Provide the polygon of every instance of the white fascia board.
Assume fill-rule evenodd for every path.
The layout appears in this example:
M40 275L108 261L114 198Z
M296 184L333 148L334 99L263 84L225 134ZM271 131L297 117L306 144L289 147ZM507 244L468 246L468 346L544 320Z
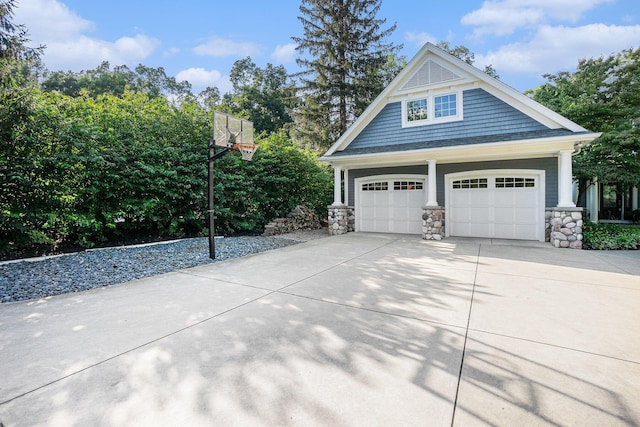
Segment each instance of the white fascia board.
M402 94L395 95L400 85L408 75L412 74L425 60L428 51L443 63L449 64L458 69L464 74L460 80L451 82L452 86L461 86L470 84L469 76L477 81L476 85L481 88L548 127L552 129L564 128L576 132L584 132L586 129L546 107L499 80L493 78L482 71L453 56L433 44L428 42L420 49L407 65L367 108L347 130L329 149L323 156L329 156L335 152L344 149L373 119L391 100L396 101L402 98Z
M588 130L575 123L532 99L503 82L490 76L478 69L457 58L450 55L445 51L437 47L432 45L431 53L439 57L445 61L453 64L466 71L479 80L484 83L481 87L485 90L498 98L540 121L551 128L564 128L576 132L582 132Z
M476 144L449 147L429 148L414 150L378 153L364 154L340 157L329 157L323 156L318 160L346 168L359 168L377 166L395 166L415 164L419 162L434 159L439 163L459 163L494 160L502 160L546 157L557 154L561 150L572 150L583 145L587 145L600 136L601 132L581 135L570 135L558 137L532 139L513 141Z
M496 84L483 84L480 87L492 95L526 114L551 129L557 129L564 128L576 132L584 132L588 130L521 93L507 85L498 81L506 88L500 89L496 88Z
M430 48L435 46L430 43L426 43L410 61L405 67L379 95L373 101L358 118L332 146L327 151L323 156L328 156L337 151L344 149L375 117L386 105L390 94L394 92L407 75L413 73L418 65L420 65L425 54Z

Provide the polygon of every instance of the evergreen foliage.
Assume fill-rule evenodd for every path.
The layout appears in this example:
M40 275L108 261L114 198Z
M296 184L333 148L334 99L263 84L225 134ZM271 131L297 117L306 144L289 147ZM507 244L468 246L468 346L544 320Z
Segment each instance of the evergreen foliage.
M43 51L44 46L33 48L28 46L29 41L28 32L25 26L16 24L12 21L16 4L16 0L0 0L0 61L5 61L9 60L18 61L30 61L37 60Z
M12 23L16 4L15 0L0 0L0 97L17 97L16 102L20 103L20 88L36 82L36 75L40 65L39 59L44 50L44 46L33 47L27 46L30 40L25 26Z
M382 0L302 0L299 19L303 28L303 36L291 38L298 44L297 49L300 55L296 62L304 70L297 74L300 79L299 92L304 101L295 111L296 126L293 131L294 137L304 144L319 149L326 149L337 139L381 91L387 77L384 72L390 59L401 47L385 41L395 29L395 24L384 30L385 19L376 18Z

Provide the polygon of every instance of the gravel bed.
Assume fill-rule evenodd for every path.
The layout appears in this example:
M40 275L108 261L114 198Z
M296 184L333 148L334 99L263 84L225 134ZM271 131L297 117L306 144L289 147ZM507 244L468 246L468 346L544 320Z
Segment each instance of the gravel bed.
M49 296L82 291L117 284L199 265L222 261L287 246L316 238L324 237L327 233L314 230L273 237L251 236L216 238L216 260L209 259L208 238L193 238L165 243L89 250L67 255L47 257L29 261L5 262L0 264L0 303L41 298Z

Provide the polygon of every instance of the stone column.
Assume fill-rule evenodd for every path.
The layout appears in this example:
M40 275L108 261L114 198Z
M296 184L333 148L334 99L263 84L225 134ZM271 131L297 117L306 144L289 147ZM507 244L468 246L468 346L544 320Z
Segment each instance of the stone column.
M422 237L426 240L442 240L445 236L445 211L444 207L436 206L423 206L423 230Z
M353 231L353 209L344 205L339 206L331 205L328 208L328 231L329 235L338 235L345 234L350 231Z
M576 206L572 199L572 157L573 150L563 150L559 152L558 188L559 192L558 197L558 203L557 207L571 208Z
M548 238L551 244L557 248L561 248L582 249L583 231L583 208L577 207L572 208L547 208L545 216Z

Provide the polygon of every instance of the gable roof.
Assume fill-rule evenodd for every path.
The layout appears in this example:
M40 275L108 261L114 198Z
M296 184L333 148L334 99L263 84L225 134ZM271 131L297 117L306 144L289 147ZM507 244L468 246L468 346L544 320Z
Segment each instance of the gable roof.
M451 85L465 85L480 88L532 118L551 130L563 130L567 133L591 133L584 128L542 105L502 82L490 76L431 43L426 43L407 65L381 93L376 98L362 114L332 146L325 154L323 158L331 157L346 149L389 102L397 102L413 89L425 85L440 84L446 86L449 81ZM395 151L391 145L387 151ZM411 149L407 146L401 149Z

